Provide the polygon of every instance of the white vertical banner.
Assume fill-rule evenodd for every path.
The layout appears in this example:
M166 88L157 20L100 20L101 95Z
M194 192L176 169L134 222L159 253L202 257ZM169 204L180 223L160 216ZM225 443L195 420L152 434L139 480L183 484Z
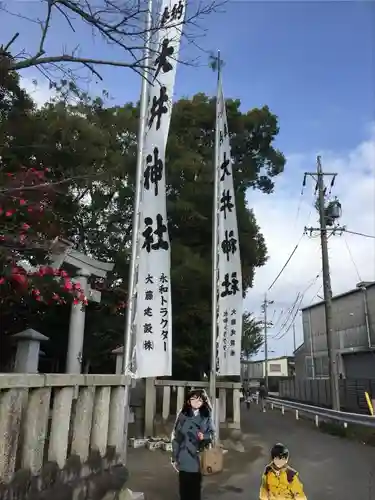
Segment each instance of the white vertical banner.
M218 99L216 123L219 133L219 155L216 175L218 175L218 248L218 316L217 357L217 375L222 376L240 376L241 343L243 312L242 277L234 186L230 143L225 102L220 77L218 89Z
M167 219L166 200L165 155L172 110L172 102L181 35L186 7L185 0L163 0L161 5L160 24L155 45L158 49L158 53L151 57L152 75L153 84L150 88L143 156L143 169L140 211L140 226L136 290L137 295L134 322L136 339L135 346L135 354L136 374L137 378L164 376L170 376L172 371L172 314L170 272L170 244Z

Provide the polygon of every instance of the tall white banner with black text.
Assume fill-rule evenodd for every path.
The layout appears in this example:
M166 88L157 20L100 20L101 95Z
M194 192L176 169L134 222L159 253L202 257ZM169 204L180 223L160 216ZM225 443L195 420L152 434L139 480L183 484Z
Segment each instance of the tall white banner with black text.
M136 335L135 357L136 365L136 374L137 378L164 376L170 376L172 368L172 322L170 268L170 243L168 231L166 203L165 154L172 109L172 101L181 34L186 5L185 0L163 0L161 7L161 20L156 42L158 54L152 57L151 64L153 68L153 84L150 89L143 157L143 171L140 213L140 236L138 254L138 261L136 310L134 319Z
M240 376L240 365L243 309L242 278L235 196L233 178L231 152L226 110L221 81L220 78L218 90L216 126L219 132L219 153L217 173L218 177L218 244L218 324L217 347L217 375L222 376Z

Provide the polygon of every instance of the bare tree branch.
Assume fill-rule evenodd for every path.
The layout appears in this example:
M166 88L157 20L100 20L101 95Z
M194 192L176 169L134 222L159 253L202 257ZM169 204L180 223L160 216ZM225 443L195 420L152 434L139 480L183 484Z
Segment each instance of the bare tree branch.
M140 74L145 68L145 61L143 55L144 41L146 37L164 29L160 24L160 19L154 21L149 32L144 29L144 17L148 8L140 2L134 2L130 0L99 0L96 5L89 0L41 0L47 5L44 21L26 18L23 14L12 12L0 4L0 11L40 24L42 33L37 47L33 55L26 55L22 52L22 58L11 54L10 49L15 40L20 36L17 32L7 44L0 46L0 63L7 57L6 69L18 71L31 67L42 68L48 73L48 66L62 68L67 65L72 64L87 68L96 78L102 79L97 66L108 66L129 68ZM49 35L53 35L53 20L55 14L62 15L72 31L76 32L75 22L82 22L92 28L94 36L99 35L108 44L122 48L127 57L121 60L102 59L88 56L84 57L77 55L78 46L72 51L66 49L60 54L54 55L48 54L47 41ZM218 6L223 4L226 0L212 0L211 2L198 5L197 9L186 17L183 23L172 20L167 26L181 26L182 31L187 26L197 27L197 20L217 10ZM157 50L151 49L153 53L157 54ZM184 37L188 36L184 31Z
M42 35L40 41L38 53L38 55L41 55L45 53L44 46L47 34L50 24L53 4L53 0L47 0L48 2L47 6L48 4L46 19L44 23L41 23L42 31Z
M70 177L59 181L51 182L46 182L34 185L24 185L13 188L4 188L0 189L0 194L7 193L14 193L18 192L38 190L52 186L55 186L64 184L69 183L76 180L89 179L99 179L108 175L107 172L96 174L90 174Z
M127 67L132 68L151 69L152 68L141 63L145 61L143 57L135 62L125 62L119 61L105 60L90 58L85 58L70 56L72 55L63 54L58 56L51 56L31 58L17 63L11 64L11 68L17 71L28 68L32 66L44 65L53 63L57 63L68 62L82 64L86 66L91 65L106 65L118 67Z

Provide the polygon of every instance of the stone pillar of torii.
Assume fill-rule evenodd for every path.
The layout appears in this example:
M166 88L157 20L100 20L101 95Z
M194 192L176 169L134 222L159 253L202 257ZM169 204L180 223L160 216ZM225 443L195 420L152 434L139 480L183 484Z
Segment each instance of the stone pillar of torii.
M79 284L88 301L100 303L101 299L101 292L91 288L88 282L90 276L95 276L101 278L105 278L108 272L113 270L114 264L106 263L90 257L74 249L72 243L66 240L60 239L56 239L53 243L50 255L51 267L55 269L59 269L65 264L74 268L75 277L71 281ZM82 372L82 354L84 341L85 317L86 307L81 303L71 305L68 347L66 362L66 373L79 374ZM32 270L31 267L23 262L18 263L28 271Z
M59 240L60 245L55 244L51 255L51 263L52 267L59 268L64 264L72 266L76 271L76 276L72 281L80 284L82 290L88 301L100 303L101 299L101 292L91 288L88 282L90 276L105 278L108 272L113 270L114 264L106 263L90 257L72 248L72 244L64 240ZM72 304L69 331L68 350L66 364L66 373L80 374L82 370L82 355L84 340L85 318L85 311L86 307L81 303L77 304Z

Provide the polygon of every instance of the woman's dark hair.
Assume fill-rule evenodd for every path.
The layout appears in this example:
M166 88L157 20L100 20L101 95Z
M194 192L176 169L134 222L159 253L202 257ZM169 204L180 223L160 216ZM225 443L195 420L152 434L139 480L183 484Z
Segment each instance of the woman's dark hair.
M183 405L181 412L185 415L189 415L191 412L191 408L190 399L194 397L200 398L202 401L202 405L199 410L201 416L206 418L210 416L212 411L210 403L207 395L205 391L197 389L198 390L192 390L188 392Z

